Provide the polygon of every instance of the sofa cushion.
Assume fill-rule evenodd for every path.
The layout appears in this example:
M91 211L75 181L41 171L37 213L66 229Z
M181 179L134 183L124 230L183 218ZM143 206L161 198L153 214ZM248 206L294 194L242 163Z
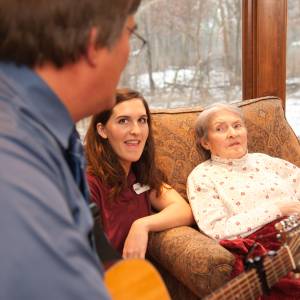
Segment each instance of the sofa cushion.
M186 198L186 183L187 177L194 167L205 159L205 154L201 150L197 151L195 142L194 127L195 121L199 113L203 110L202 107L186 108L157 110L152 110L154 135L156 146L157 163L167 176L170 184L181 193L182 196ZM295 164L300 167L300 152L299 141L291 128L285 118L280 99L276 97L271 96L244 101L234 102L243 110L248 131L248 146L249 152L260 152L285 159Z
M150 257L166 270L185 286L182 289L180 286L174 287L174 280L162 273L173 300L174 299L192 299L191 294L188 298L178 295L179 291L186 294L185 287L187 287L194 294L199 297L206 295L222 285L229 280L235 258L229 251L222 247L214 240L206 236L193 228L186 226L181 226L161 232L152 232L150 236L148 247Z

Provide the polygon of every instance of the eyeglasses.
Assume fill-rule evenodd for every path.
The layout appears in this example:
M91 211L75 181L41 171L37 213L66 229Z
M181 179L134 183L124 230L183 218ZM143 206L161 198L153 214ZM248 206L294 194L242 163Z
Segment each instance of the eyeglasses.
M127 27L128 31L131 33L131 37L130 41L131 45L131 51L130 56L136 56L140 54L144 48L148 43L140 34L136 32L136 27L132 28Z

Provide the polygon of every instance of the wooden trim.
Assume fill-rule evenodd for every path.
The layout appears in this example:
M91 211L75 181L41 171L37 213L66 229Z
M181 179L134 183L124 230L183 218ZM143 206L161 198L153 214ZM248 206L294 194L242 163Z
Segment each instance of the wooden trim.
M242 12L243 16L242 26L243 38L242 62L243 70L243 99L248 99L272 95L279 97L282 101L284 107L286 95L286 54L287 8L287 0L243 0Z
M242 8L242 67L243 71L242 74L243 82L242 86L243 92L243 99L250 99L255 98L256 90L254 78L255 71L254 68L257 65L253 62L257 61L254 43L256 39L256 32L257 32L253 26L256 26L256 10L255 6L256 2L251 0L244 0Z

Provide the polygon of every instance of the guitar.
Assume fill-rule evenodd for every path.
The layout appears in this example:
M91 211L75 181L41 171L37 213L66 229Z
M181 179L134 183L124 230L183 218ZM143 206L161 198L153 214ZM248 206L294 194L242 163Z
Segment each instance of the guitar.
M278 282L279 279L286 275L291 271L296 269L300 264L300 255L299 251L300 241L299 230L300 232L299 216L293 215L276 224L275 227L280 233L280 237L285 241L284 245L278 250L276 256L272 257L266 257L263 262L268 287L271 287ZM230 281L223 286L204 298L206 300L220 300L241 299L245 300L252 299L254 300L263 295L263 291L259 276L254 268L241 274Z
M98 207L94 203L90 203L90 207L94 220L94 226L93 231L97 253L105 269L104 282L113 300L164 300L171 300L170 296L160 275L151 263L143 259L122 259L121 255L113 248L103 232L100 212Z
M110 293L113 300L171 300L168 292L160 275L152 265L151 263L146 260L140 259L124 259L115 264L107 270L104 276L104 282Z

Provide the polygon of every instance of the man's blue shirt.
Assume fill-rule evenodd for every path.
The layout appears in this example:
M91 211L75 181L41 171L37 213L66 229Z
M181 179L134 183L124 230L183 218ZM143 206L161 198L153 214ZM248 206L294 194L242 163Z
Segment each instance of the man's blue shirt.
M93 222L89 209L76 184L65 158L65 154L74 125L68 112L62 103L45 82L30 69L9 64L0 63L0 239L0 299L15 300L21 299L40 300L60 299L67 300L86 299L91 300L108 298L101 276L101 266L96 255L91 248L88 239Z

